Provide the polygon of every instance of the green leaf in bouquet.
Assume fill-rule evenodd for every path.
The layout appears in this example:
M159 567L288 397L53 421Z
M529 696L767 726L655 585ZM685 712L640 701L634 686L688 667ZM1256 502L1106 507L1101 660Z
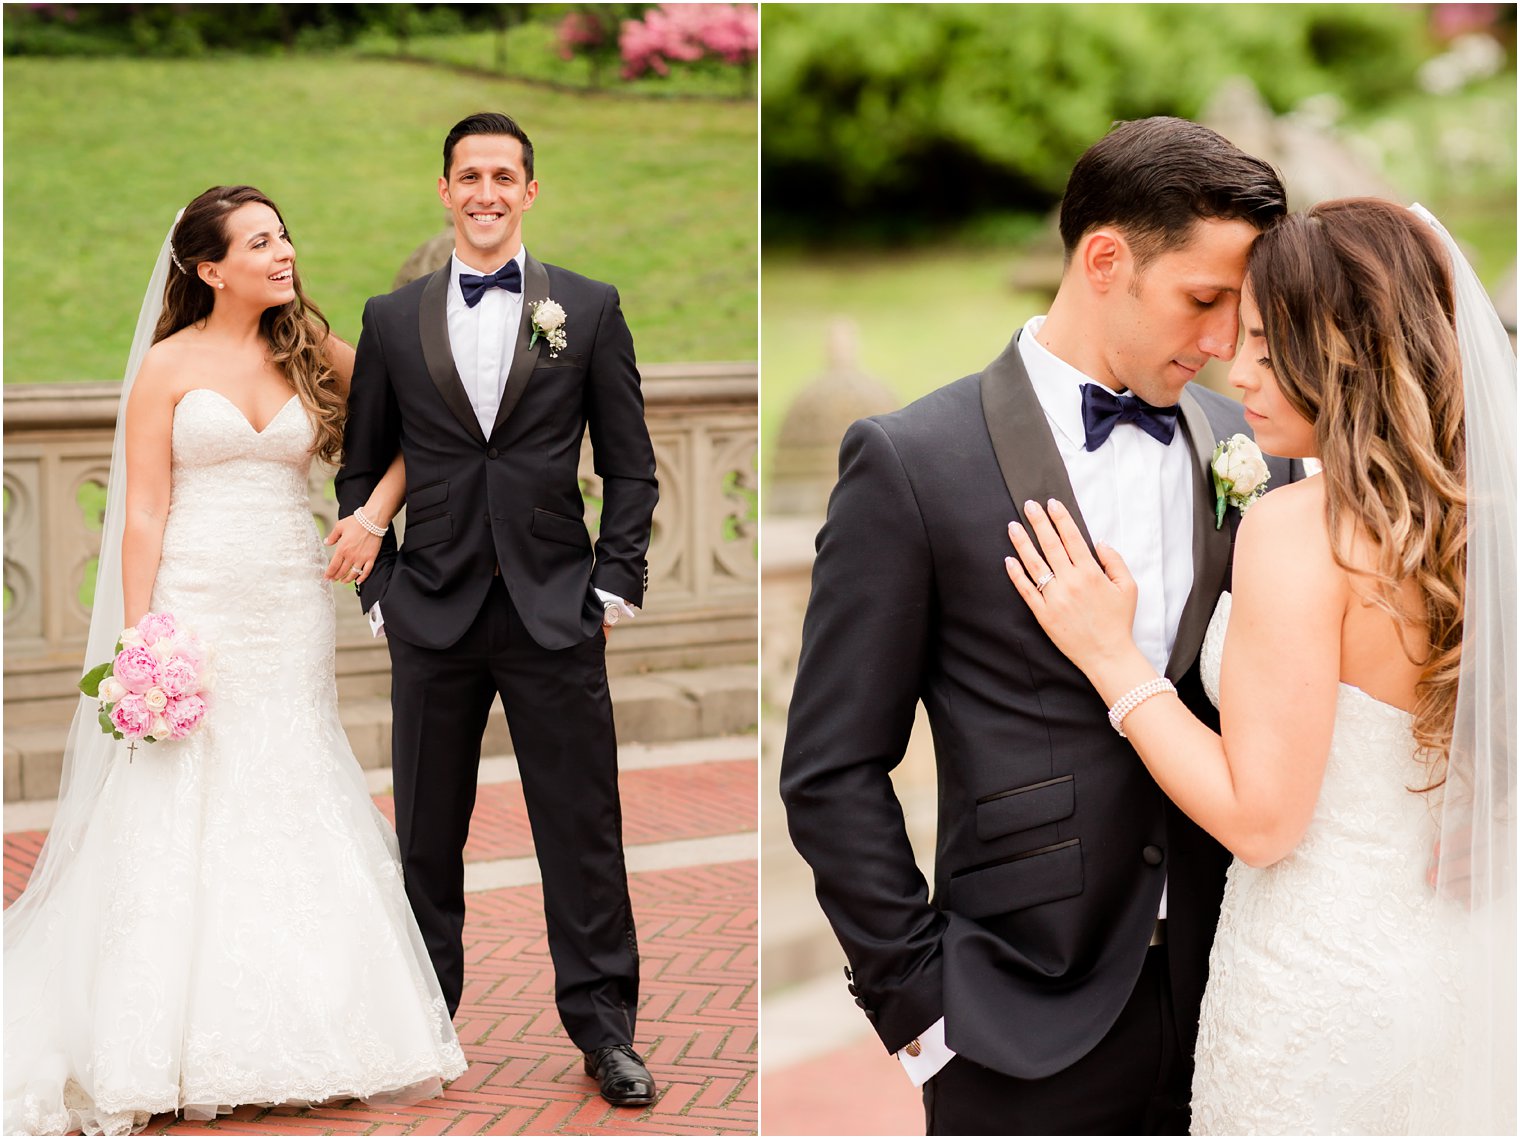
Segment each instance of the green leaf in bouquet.
M98 699L100 684L104 677L111 674L113 661L106 661L87 672L78 684L78 688L87 696Z
M98 721L103 732L115 735L118 735L114 725L109 716L109 713L102 709L98 715Z

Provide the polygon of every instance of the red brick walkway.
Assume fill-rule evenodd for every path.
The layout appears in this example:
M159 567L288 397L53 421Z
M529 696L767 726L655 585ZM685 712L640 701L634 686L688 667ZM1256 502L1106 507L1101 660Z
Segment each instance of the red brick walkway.
M540 887L532 885L470 893L465 933L466 983L456 1025L470 1067L440 1098L407 1108L370 1108L354 1100L313 1108L247 1106L210 1123L192 1123L161 1115L150 1122L148 1134L349 1135L615 1134L619 1135L754 1134L757 1122L757 864L753 860L633 874L630 883L641 950L641 1000L636 1043L663 1092L653 1107L613 1109L598 1096L554 1010ZM755 828L756 765L738 760L625 772L622 781L626 844L752 832ZM519 784L483 785L473 827L470 857L476 861L531 853ZM22 889L41 844L41 831L4 835L4 893L7 906Z
M855 1042L819 1056L776 1070L768 1067L764 1075L763 1116L766 1136L834 1135L839 1136L901 1136L924 1135L925 1125L921 1093L912 1086L895 1059L886 1053L875 1033L867 1033Z

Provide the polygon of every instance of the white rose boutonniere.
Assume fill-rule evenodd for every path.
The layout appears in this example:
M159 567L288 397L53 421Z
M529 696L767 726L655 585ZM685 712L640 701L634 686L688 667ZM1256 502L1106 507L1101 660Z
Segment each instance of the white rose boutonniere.
M1265 491L1270 475L1264 458L1258 446L1246 435L1238 433L1229 439L1220 442L1213 453L1211 468L1216 496L1216 529L1221 528L1226 506L1234 506L1243 514Z
M533 303L531 309L531 320L532 334L530 338L529 349L533 347L539 337L543 338L550 347L550 357L555 358L566 346L566 336L564 330L567 314L561 305L551 299L547 299Z

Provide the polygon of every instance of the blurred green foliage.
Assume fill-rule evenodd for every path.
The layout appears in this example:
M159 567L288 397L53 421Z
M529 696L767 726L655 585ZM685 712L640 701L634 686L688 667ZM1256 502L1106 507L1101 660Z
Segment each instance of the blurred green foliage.
M4 50L6 55L83 56L127 55L184 58L229 51L244 54L264 54L287 50L328 49L348 43L366 31L382 30L401 36L457 32L468 26L484 26L493 20L492 5L446 4L265 4L90 4L4 4Z
M1235 4L775 5L763 6L762 169L767 239L849 231L879 238L940 225L985 209L1045 211L1058 200L1073 161L1115 121L1164 113L1194 118L1225 78L1250 77L1274 111L1283 112L1311 94L1333 93L1354 113L1414 88L1416 69L1434 50L1421 6L1378 4Z

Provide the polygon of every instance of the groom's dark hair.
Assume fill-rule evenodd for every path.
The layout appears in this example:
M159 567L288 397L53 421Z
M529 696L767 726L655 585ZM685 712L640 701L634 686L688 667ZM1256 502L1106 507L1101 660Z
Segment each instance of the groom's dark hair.
M1060 209L1059 225L1068 264L1084 234L1109 224L1123 231L1140 268L1162 252L1185 245L1199 219L1243 220L1263 231L1286 214L1286 193L1273 166L1242 151L1213 130L1183 119L1160 116L1118 124L1084 153L1073 168Z
M497 135L514 137L520 141L523 154L524 176L527 181L532 181L534 176L533 146L527 135L515 120L506 114L495 112L482 112L471 115L457 123L446 136L443 148L443 176L447 180L451 168L454 149L460 139L474 135Z

